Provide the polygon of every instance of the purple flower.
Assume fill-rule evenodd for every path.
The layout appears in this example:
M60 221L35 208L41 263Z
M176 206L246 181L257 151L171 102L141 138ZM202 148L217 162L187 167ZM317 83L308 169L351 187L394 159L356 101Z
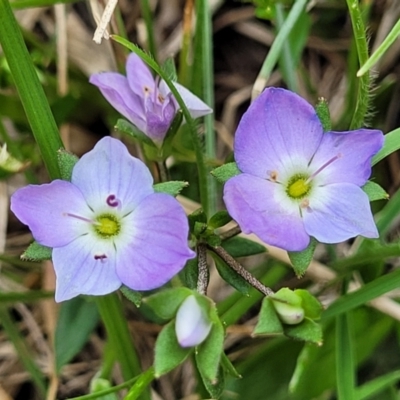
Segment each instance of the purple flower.
M198 303L194 295L189 295L184 301L179 308L176 316L175 329L178 342L181 347L193 347L202 343L207 337L211 329L212 325L211 323Z
M71 182L56 180L49 184L30 185L15 192L11 199L11 209L22 222L29 226L37 242L53 248L52 257L57 278L55 301L67 300L80 294L101 295L115 291L123 284L135 290L148 290L156 288L164 284L183 268L187 260L194 257L194 252L187 245L188 225L184 211L175 198L164 193L154 193L152 176L144 163L129 154L126 147L118 140L108 137L99 141L93 150L84 155L74 167Z
M245 233L254 233L267 243L291 251L301 251L308 246L311 236L324 243L337 243L358 235L373 238L378 236L367 196L360 187L366 183L371 173L371 158L383 146L383 133L377 130L362 129L346 132L324 132L321 123L312 106L297 95L284 89L268 88L252 104L241 120L236 133L234 153L237 164L242 173L228 180L224 189L224 198L228 211Z
M135 53L131 53L127 59L126 70L126 77L118 73L112 72L105 72L91 75L89 82L98 87L104 96L111 105L157 144L161 144L179 108L178 104L164 80L154 79L148 67ZM197 118L213 112L206 104L178 83L174 83L177 90L182 97L193 118Z

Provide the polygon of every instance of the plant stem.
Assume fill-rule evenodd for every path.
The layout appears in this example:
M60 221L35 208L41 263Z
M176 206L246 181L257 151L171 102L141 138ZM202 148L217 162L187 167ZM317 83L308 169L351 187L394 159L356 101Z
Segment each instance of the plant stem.
M197 290L200 294L205 295L207 294L207 289L209 277L209 273L208 269L207 260L206 246L204 243L200 243L197 247L198 253L198 273Z
M347 0L347 3L351 19L354 34L354 38L357 50L358 61L360 66L364 65L368 59L368 46L365 28L358 0ZM369 102L369 95L368 95L370 84L370 76L369 72L361 76L359 81L356 106L350 126L350 129L356 129L362 126L368 110Z
M271 289L262 284L259 280L254 277L251 273L241 266L241 264L232 257L223 247L219 246L208 246L209 249L214 252L220 257L236 272L252 286L260 292L266 296L269 296L275 293Z
M241 229L237 224L236 226L232 228L227 231L220 234L220 238L222 241L227 240L241 233Z

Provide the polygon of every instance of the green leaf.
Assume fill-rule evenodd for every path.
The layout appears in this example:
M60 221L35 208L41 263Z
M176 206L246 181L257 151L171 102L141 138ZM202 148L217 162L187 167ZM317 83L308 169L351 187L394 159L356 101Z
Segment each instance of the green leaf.
M351 323L349 314L345 313L337 316L336 321L336 371L337 393L338 400L356 400L355 391L355 376L357 363L353 349L353 339L351 333Z
M386 157L392 153L400 149L400 128L398 128L388 133L384 136L384 142L383 146L377 154L372 158L372 163L371 161L372 166L373 166Z
M32 242L21 256L21 259L26 260L39 262L40 261L46 260L50 260L52 256L52 248L45 246L41 245L35 241L33 242Z
M202 376L201 375L203 383L206 389L210 395L212 399L219 399L223 393L223 392L225 388L225 378L221 366L218 370L218 374L215 380L212 381Z
M229 223L232 219L232 218L227 211L223 210L222 210L213 215L210 219L208 223L208 224L211 228L216 229L221 227Z
M315 108L317 114L320 120L324 130L324 132L326 132L330 131L332 127L331 124L330 112L329 109L328 104L325 98L321 97L320 97L317 104Z
M128 287L124 285L122 286L121 286L120 290L123 295L137 307L139 308L141 304L143 296L144 295L140 292L133 290Z
M382 276L366 284L356 291L347 294L341 297L329 306L322 314L322 318L326 319L340 314L346 312L370 301L377 297L382 295L390 291L398 288L400 277L400 271L398 268L397 270Z
M55 333L55 346L56 370L60 371L62 367L70 361L80 351L87 341L90 335L98 323L99 319L99 315L97 309L96 304L81 297L77 297L69 301L62 303Z
M184 268L179 274L179 276L183 282L184 286L188 287L190 289L195 290L197 289L198 273L198 259L196 256L196 258L188 260L185 267Z
M63 149L60 149L57 153L57 160L60 171L61 180L62 179L67 181L71 181L73 168L78 161L79 160L77 156Z
M97 377L93 378L90 384L90 393L95 393L103 391L112 388L112 386L109 380L102 378ZM99 395L98 400L118 400L118 396L114 393L110 393L106 395Z
M283 333L283 327L281 322L276 312L271 300L267 297L265 297L262 302L257 324L256 325L253 332L254 335L275 335Z
M390 386L397 384L400 379L400 370L395 370L397 371L390 372L382 376L380 376L364 384L356 389L356 396L355 396L357 400L366 400L378 395L385 389Z
M155 361L154 359L155 376L159 377L173 369L185 361L188 356L193 350L193 348L182 348L177 341L175 330L175 321L171 321L161 331L157 339L155 347Z
M132 137L138 141L140 143L145 144L151 147L156 148L156 146L154 142L145 134L141 131L135 126L129 122L123 119L118 119L117 124L116 122L115 129L118 131L126 134Z
M143 299L143 303L150 307L157 315L163 319L168 320L173 319L180 305L185 299L185 298L194 293L190 289L183 287L178 287L171 289L167 289L150 296Z
M261 244L255 242L249 239L236 236L222 242L222 246L232 257L236 258L241 257L245 257L253 255L260 254L266 252L266 248Z
M220 183L224 183L227 181L231 178L240 174L241 172L234 161L223 165L211 171L211 173Z
M317 323L307 318L305 318L300 324L294 325L284 325L284 334L289 337L298 340L314 343L318 345L322 345L323 338L322 335L322 330L321 326Z
M221 357L221 365L224 371L231 376L239 379L243 377L238 373L238 372L230 360L225 353L226 352L222 352Z
M378 184L372 181L368 181L363 187L362 185L362 190L366 193L368 197L370 202L383 199L385 200L389 199L389 196L383 188Z
M302 289L297 289L293 291L297 296L301 297L302 300L301 305L304 310L305 314L305 316L313 320L317 320L321 318L321 316L323 309L321 303L313 296L306 290Z
M221 356L223 351L224 333L224 329L221 322L214 322L212 329L204 342L197 346L195 355L197 365L202 377L213 382L215 382L217 378Z
M311 237L310 243L306 249L302 251L296 251L288 252L288 255L291 262L294 270L296 274L299 278L303 276L309 265L312 260L315 249L318 242L315 238Z
M34 136L39 147L45 164L51 179L56 179L60 177L60 173L55 155L59 149L64 146L59 135L58 129L45 94L38 78L37 72L34 67L31 56L24 42L20 28L11 9L9 2L5 0L0 0L0 43L5 57L8 63L12 76Z
M164 182L153 185L153 189L154 189L156 193L166 193L171 195L175 197L185 188L188 187L189 183L184 181L171 181L169 182Z
M224 260L223 260L216 254L212 252L211 254L215 262L216 267L220 276L230 285L245 296L249 296L249 292L252 287L248 282L244 280L241 276L226 264Z

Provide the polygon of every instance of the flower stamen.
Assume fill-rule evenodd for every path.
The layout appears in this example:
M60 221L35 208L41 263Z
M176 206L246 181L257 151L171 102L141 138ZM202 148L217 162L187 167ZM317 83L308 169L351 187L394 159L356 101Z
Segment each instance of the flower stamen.
M81 216L70 213L63 213L64 216L67 216L75 218L94 225L98 225L98 222L92 220Z
M313 173L313 174L309 176L306 182L306 184L310 183L312 179L313 179L323 170L328 166L338 159L342 157L342 155L343 154L339 153L337 155L333 157L324 164Z
M100 255L94 255L94 259L97 260L101 260L99 261L104 262L107 258L108 257L104 254Z

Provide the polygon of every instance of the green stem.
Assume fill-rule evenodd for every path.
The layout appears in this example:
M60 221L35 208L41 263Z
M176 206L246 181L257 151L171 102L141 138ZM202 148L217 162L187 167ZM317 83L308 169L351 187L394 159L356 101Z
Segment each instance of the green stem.
M202 89L201 98L212 108L214 108L214 93L212 39L211 21L212 17L208 0L200 0L196 2L197 18L197 31L201 30L201 57ZM211 161L216 159L216 145L214 125L214 113L204 116L205 138L205 153L206 159ZM208 207L203 209L208 217L214 215L217 210L217 181L211 174L207 174L208 198Z
M190 132L192 144L194 148L196 157L199 180L199 184L201 203L204 210L208 210L208 194L207 179L208 171L206 167L202 150L202 146L197 131L195 123L188 109L179 93L167 75L151 57L134 44L116 35L112 35L111 38L135 53L159 75L164 80L174 96L182 111Z
M368 59L368 46L364 24L358 0L346 0L347 2L352 24L357 52L359 65L364 65ZM355 129L360 128L363 124L368 110L369 100L370 74L368 72L359 78L359 82L357 95L356 106L350 126L350 129Z
M97 296L95 298L101 317L106 329L108 338L110 345L114 350L116 357L120 363L124 379L128 380L133 377L141 374L141 369L139 360L135 349L133 345L131 337L123 311L121 302L116 293L113 293L106 296ZM149 398L148 393L145 399Z
M37 143L41 151L43 159L51 179L59 178L60 174L56 156L57 151L64 146L63 145L59 135L58 129L42 87L38 78L31 59L23 39L21 32L10 6L8 0L0 0L0 43L8 63L34 136Z
M134 400L138 399L140 395L147 386L153 381L155 377L154 369L155 368L151 367L149 369L139 376L137 381L136 382L129 391L127 395L125 396L124 400Z

